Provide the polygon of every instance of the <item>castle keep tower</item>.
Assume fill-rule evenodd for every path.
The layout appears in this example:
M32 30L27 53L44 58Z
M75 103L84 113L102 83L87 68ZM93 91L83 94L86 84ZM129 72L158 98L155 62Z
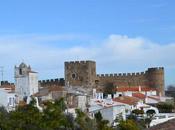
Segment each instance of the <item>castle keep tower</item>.
M95 85L96 73L96 63L93 61L75 61L73 62L65 62L65 82L66 86L78 86L89 87L93 87Z
M160 68L148 68L148 70L146 72L146 77L149 82L149 86L153 88L157 88L161 95L164 95L164 68L162 67L158 67Z
M28 67L25 63L21 63L18 68L15 65L15 93L18 95L19 99L19 100L28 99L26 98L38 92L38 79L37 72L32 71L29 65Z

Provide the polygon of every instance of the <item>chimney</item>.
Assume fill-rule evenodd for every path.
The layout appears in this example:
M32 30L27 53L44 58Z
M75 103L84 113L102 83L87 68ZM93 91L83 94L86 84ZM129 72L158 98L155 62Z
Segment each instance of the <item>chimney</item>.
M141 86L139 86L139 92L141 92Z

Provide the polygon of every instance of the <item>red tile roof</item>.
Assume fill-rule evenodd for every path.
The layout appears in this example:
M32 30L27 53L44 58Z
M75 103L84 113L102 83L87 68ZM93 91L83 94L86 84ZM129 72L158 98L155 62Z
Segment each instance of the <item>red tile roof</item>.
M3 85L1 86L0 87L1 88L2 88L6 90L11 90L11 91L15 90L15 85Z
M140 93L132 93L132 96L140 99L145 99L146 97L144 94Z
M134 105L138 103L136 102L139 102L139 98L127 96L122 96L120 97L114 98L113 101L119 102L130 105Z
M139 87L120 87L116 88L116 91L119 92L132 91L138 92L139 91ZM145 87L141 87L141 91L156 91L156 89L155 88Z

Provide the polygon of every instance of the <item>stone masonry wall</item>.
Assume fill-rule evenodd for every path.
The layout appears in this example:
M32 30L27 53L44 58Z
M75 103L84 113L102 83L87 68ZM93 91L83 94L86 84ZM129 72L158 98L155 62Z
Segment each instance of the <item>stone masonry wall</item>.
M76 86L91 87L95 85L96 73L96 63L93 61L76 61L72 62L65 62L65 84L68 86Z
M99 86L103 86L103 87L108 83L113 83L115 86L120 87L126 87L143 86L148 87L157 88L159 92L163 95L164 95L164 68L162 67L158 67L160 68L148 68L148 70L144 72L136 73L127 73L109 74L103 74L97 75L98 83Z
M152 68L148 68L145 72L133 73L127 73L107 74L100 74L96 75L96 65L95 61L72 61L70 62L65 62L65 85L68 86L82 86L87 88L100 87L104 88L103 87L107 86L107 84L111 83L118 87L134 87L139 86L156 88L160 93L160 94L164 95L164 68L162 67Z

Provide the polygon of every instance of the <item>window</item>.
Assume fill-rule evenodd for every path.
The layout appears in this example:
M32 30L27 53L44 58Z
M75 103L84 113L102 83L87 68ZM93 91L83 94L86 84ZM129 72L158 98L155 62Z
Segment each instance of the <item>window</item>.
M22 69L20 67L19 72L19 74L22 75Z
M11 96L9 99L9 106L13 106L14 103L13 102L14 100Z
M77 74L72 74L72 78L75 79L76 75Z

